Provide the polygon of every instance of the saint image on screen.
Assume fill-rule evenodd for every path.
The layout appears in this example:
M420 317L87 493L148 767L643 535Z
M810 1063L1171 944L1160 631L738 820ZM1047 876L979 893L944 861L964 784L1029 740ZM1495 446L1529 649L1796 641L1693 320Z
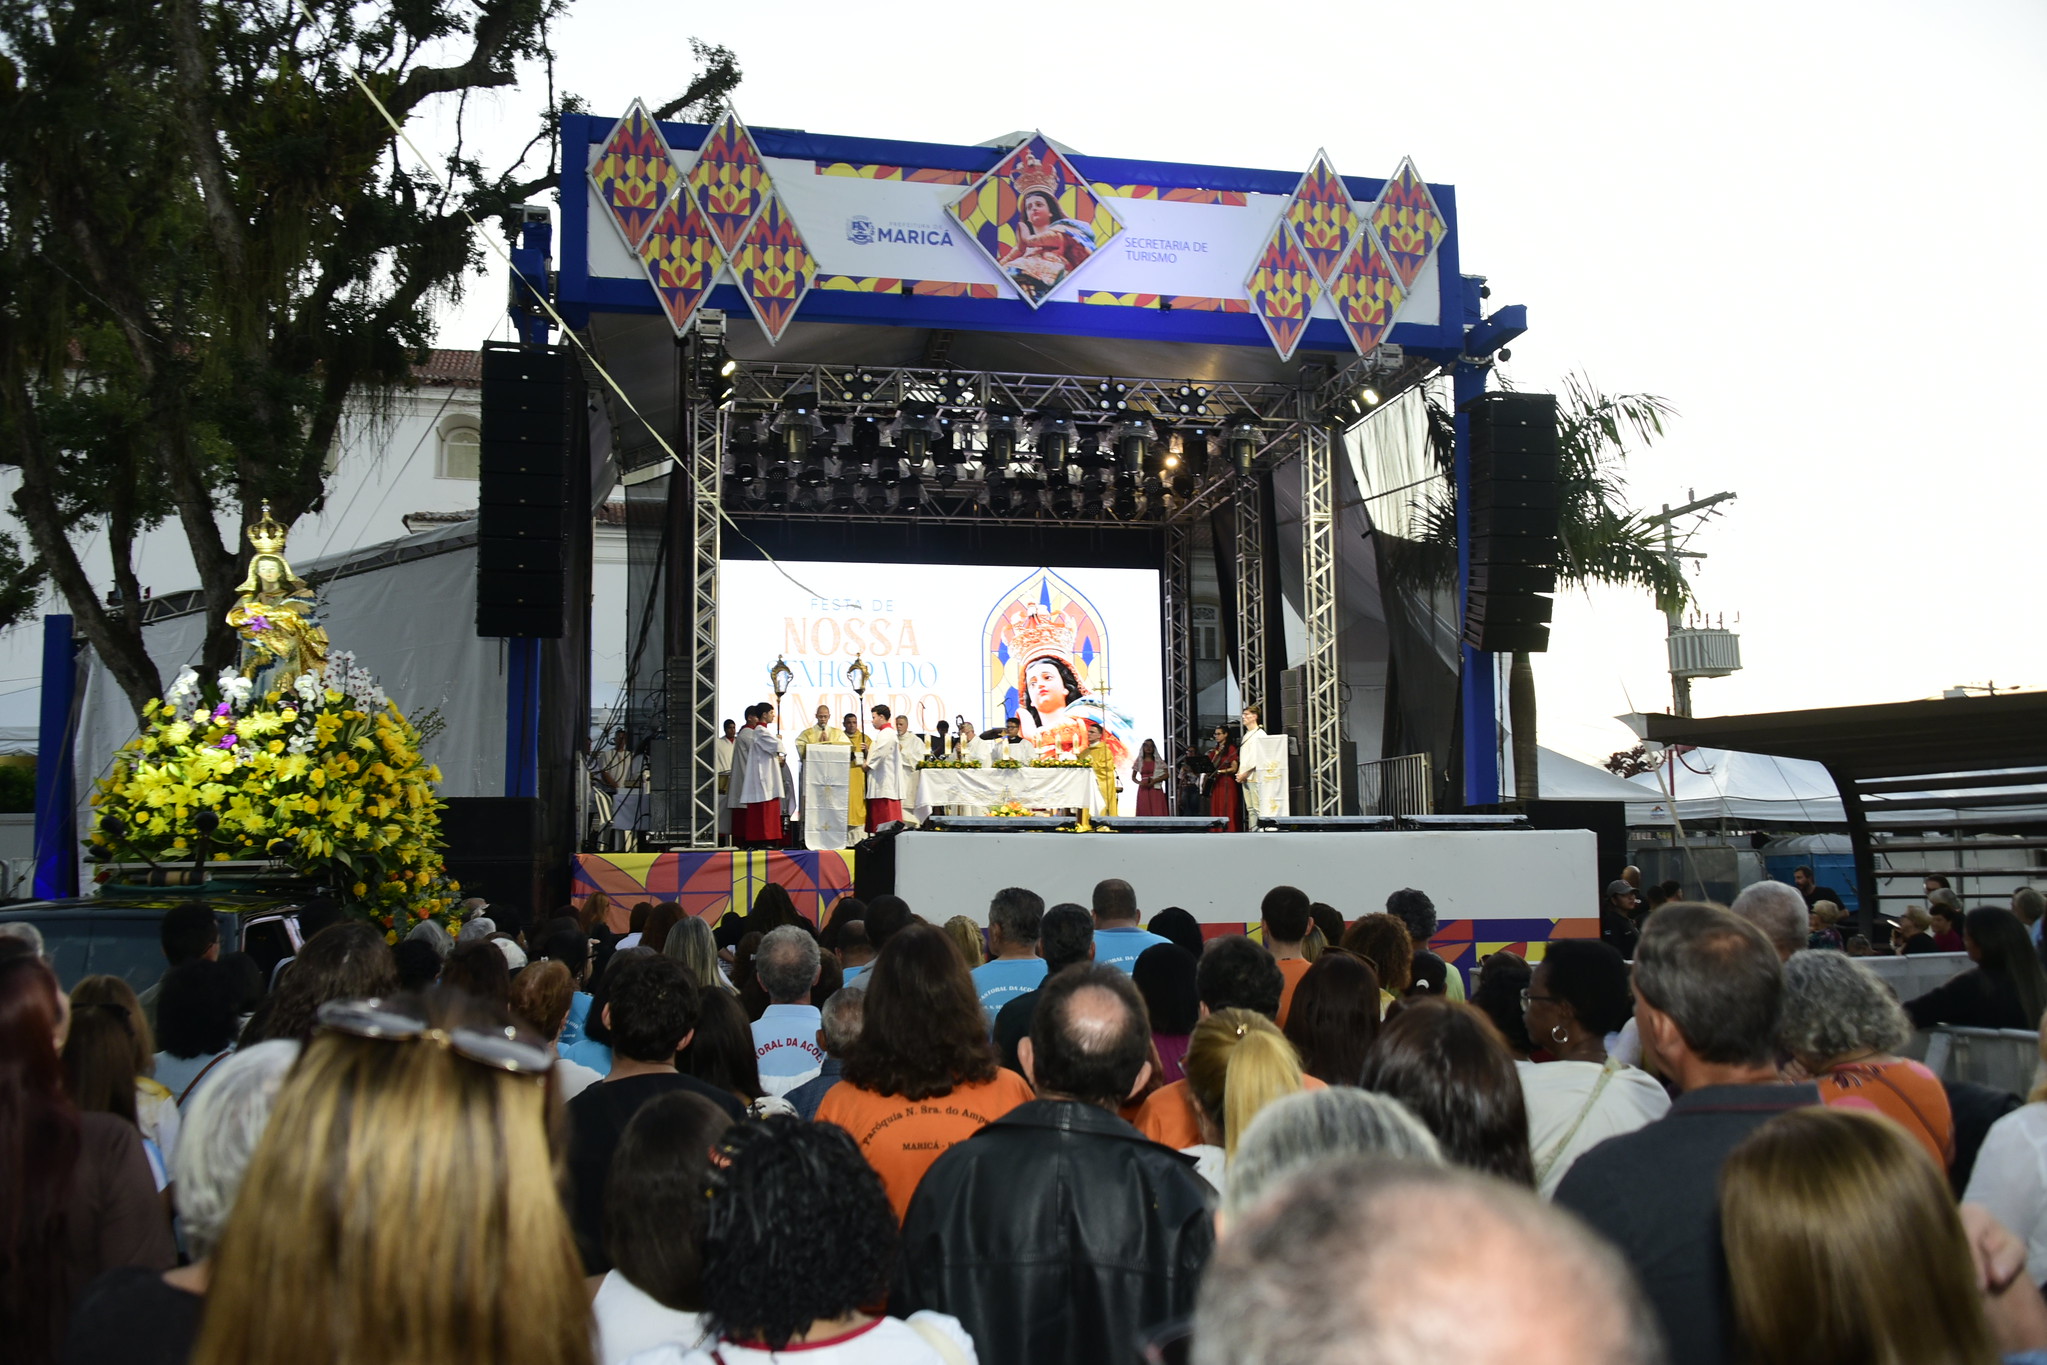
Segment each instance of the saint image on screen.
M1098 723L1119 765L1128 751L1131 722L1088 688L1076 664L1074 650L1078 628L1067 613L1032 602L1009 618L1008 633L1016 661L1015 689L1021 733L1039 758L1077 759L1089 746L1088 721Z
M1011 179L1019 197L1017 215L1011 222L1015 242L1000 247L997 264L1034 303L1044 297L1098 249L1093 227L1062 214L1057 202L1058 178L1057 169L1026 154Z

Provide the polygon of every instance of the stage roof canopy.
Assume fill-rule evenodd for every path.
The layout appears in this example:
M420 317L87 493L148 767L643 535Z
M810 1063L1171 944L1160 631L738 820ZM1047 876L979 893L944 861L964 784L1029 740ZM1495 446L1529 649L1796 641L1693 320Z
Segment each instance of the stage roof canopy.
M1646 717L1646 738L1661 745L1684 744L1810 759L1860 780L1927 776L2001 769L2047 768L2047 691L1707 718L1690 718L1653 714Z

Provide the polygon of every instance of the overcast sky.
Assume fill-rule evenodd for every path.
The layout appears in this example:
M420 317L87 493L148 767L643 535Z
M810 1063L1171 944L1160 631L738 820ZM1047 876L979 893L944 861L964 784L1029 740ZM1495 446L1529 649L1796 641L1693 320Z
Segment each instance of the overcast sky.
M612 115L636 94L655 104L683 87L692 35L733 48L746 74L735 105L749 123L963 144L1034 126L1083 153L1301 170L1323 146L1344 174L1383 176L1410 153L1428 179L1457 186L1464 270L1491 277L1494 304L1526 303L1532 325L1506 368L1517 388L1540 390L1575 369L1609 392L1658 393L1679 410L1667 439L1630 466L1631 494L1645 507L1731 489L1740 499L1693 541L1701 606L1741 630L1745 672L1694 685L1700 715L1903 700L1966 682L2047 686L2047 622L2043 622L2041 328L2046 320L2047 2L1822 4L1116 4L1064 7L811 3L705 6L634 0L577 0L554 32L557 83ZM1559 600L1552 651L1538 665L1543 742L1594 761L1634 740L1611 716L1669 707L1660 613L1641 595L1601 592ZM541 98L537 79L482 106L500 153L524 143ZM467 348L496 333L497 272L448 317L441 344Z

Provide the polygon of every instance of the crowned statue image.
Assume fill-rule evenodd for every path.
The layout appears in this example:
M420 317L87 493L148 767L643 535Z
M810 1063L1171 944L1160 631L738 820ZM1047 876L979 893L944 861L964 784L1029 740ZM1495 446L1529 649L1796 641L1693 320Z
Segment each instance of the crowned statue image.
M222 669L210 685L186 667L162 697L145 704L142 731L119 750L89 798L99 817L87 843L100 862L209 860L279 867L325 884L349 912L373 924L393 942L424 920L450 921L460 890L444 873L437 771L421 751L442 726L436 713L409 720L348 652L331 653L313 590L285 559L286 532L266 507L247 533L254 552L236 602L225 617L240 638L238 666Z
M1036 159L1026 151L1010 179L1018 197L1020 221L1014 225L1015 243L1003 246L997 257L997 264L1034 303L1043 298L1098 249L1094 227L1063 214L1059 204L1059 173L1051 157Z
M272 518L269 505L264 503L262 519L247 529L254 551L247 576L236 590L242 595L225 619L241 635L240 671L256 694L266 694L278 683L325 666L329 640L317 622L316 605L308 585L294 574L283 554L286 543L286 530Z

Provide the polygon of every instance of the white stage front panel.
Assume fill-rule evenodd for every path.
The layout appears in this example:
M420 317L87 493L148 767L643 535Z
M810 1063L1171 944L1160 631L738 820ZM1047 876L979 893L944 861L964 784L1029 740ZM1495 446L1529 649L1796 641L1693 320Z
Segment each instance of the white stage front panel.
M1019 885L1041 894L1048 906L1067 901L1088 905L1097 881L1119 877L1132 883L1143 916L1176 904L1206 923L1255 924L1263 895L1275 885L1293 885L1336 908L1347 920L1383 909L1388 893L1406 886L1422 889L1433 899L1440 921L1597 919L1596 837L1589 831L1480 831L1179 834L908 833L896 839L896 890L916 912L934 924L961 913L983 924L995 891Z

